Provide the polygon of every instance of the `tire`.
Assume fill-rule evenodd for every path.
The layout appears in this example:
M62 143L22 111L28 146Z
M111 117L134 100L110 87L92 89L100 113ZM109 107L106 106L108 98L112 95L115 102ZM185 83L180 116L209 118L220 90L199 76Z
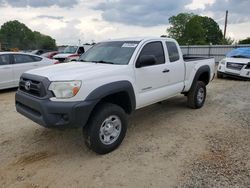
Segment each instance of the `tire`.
M217 72L217 78L223 78L223 74L219 72Z
M188 93L187 97L188 99L188 105L190 108L197 109L201 108L204 104L205 103L206 95L206 87L205 83L201 81L198 81L194 84L193 85Z
M82 129L85 137L85 142L88 147L95 152L99 154L106 154L113 151L114 150L121 144L126 134L127 126L127 116L125 112L121 107L114 104L107 103L103 103L98 106L95 110L93 115L91 116L86 128Z

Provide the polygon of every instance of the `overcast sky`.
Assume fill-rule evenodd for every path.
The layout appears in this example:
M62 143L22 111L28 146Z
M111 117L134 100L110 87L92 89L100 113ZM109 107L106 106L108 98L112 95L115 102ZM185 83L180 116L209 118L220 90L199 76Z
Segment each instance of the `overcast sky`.
M58 44L77 44L79 39L83 42L97 41L115 38L142 36L158 36L166 34L166 29L169 25L168 18L181 12L193 12L197 14L209 16L215 19L223 30L225 12L228 8L229 14L228 36L232 37L238 40L243 38L250 37L250 13L249 15L250 0L135 0L46 0L0 0L0 25L7 21L16 19L24 23L30 28L51 36L56 39Z

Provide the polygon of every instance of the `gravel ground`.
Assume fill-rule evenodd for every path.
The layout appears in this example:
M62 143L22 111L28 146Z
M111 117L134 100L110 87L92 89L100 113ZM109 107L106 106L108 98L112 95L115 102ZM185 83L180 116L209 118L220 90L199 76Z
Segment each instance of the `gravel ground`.
M206 104L202 109L193 110L186 107L186 98L181 95L158 104L153 105L138 111L131 116L127 135L122 145L116 151L103 156L97 155L86 148L80 130L50 130L39 126L15 112L14 101L15 90L0 91L0 187L19 187L23 188L50 187L164 187L249 187L250 181L250 82L224 79L220 80L216 79L209 85Z

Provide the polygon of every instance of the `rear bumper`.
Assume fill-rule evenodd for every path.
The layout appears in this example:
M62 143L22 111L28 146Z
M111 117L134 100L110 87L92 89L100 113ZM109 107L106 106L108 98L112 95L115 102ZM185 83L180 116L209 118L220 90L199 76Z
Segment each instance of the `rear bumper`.
M42 126L49 128L54 128L77 127L81 127L85 126L94 107L97 101L70 102L54 102L47 99L40 99L30 95L18 90L16 94L16 110L21 114Z

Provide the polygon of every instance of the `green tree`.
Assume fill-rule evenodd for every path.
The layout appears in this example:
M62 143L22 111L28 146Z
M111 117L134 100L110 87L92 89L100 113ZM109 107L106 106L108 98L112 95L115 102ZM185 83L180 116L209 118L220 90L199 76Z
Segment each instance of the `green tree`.
M217 22L215 22L212 18L206 17L200 17L200 22L205 32L205 42L208 44L212 43L213 44L221 44L223 40L223 34Z
M0 31L0 41L1 39L2 43L6 43L8 46L8 48L20 48L22 49L27 47L25 46L29 47L30 43L32 40L33 34L31 30L23 24L17 21L9 21L11 22L7 22L2 25Z
M223 40L223 35L221 29L220 29L218 24L211 18L207 17L203 17L198 15L183 13L181 13L176 16L172 16L169 20L171 27L167 30L169 34L169 36L175 39L181 44L183 45L188 44L211 44L209 43L216 44L222 44Z
M222 44L227 45L231 45L236 42L235 41L234 39L230 37L225 37L227 38L223 39Z
M34 36L35 46L42 49L47 49L51 50L55 49L56 45L56 43L54 39L49 36L44 35L36 31L33 32Z
M243 40L241 40L240 39L239 44L250 44L250 37L247 38Z
M48 36L42 34L38 32L34 32L28 28L25 24L18 22L20 21L14 20L16 21L10 21L3 24L0 29L0 42L6 44L8 48L17 48L25 50L32 49L37 49L41 48L50 49L55 49L56 45L55 40Z
M183 37L186 25L189 21L194 15L193 13L181 13L176 16L173 16L169 18L169 22L171 25L171 27L167 29L167 30L169 37L176 39L180 44L182 44L186 41L183 41Z
M189 20L190 21L186 23L184 32L182 37L184 42L187 44L195 44L199 45L206 44L206 39L205 41L206 35L206 31L202 25L201 22L201 17L199 16L195 16Z

